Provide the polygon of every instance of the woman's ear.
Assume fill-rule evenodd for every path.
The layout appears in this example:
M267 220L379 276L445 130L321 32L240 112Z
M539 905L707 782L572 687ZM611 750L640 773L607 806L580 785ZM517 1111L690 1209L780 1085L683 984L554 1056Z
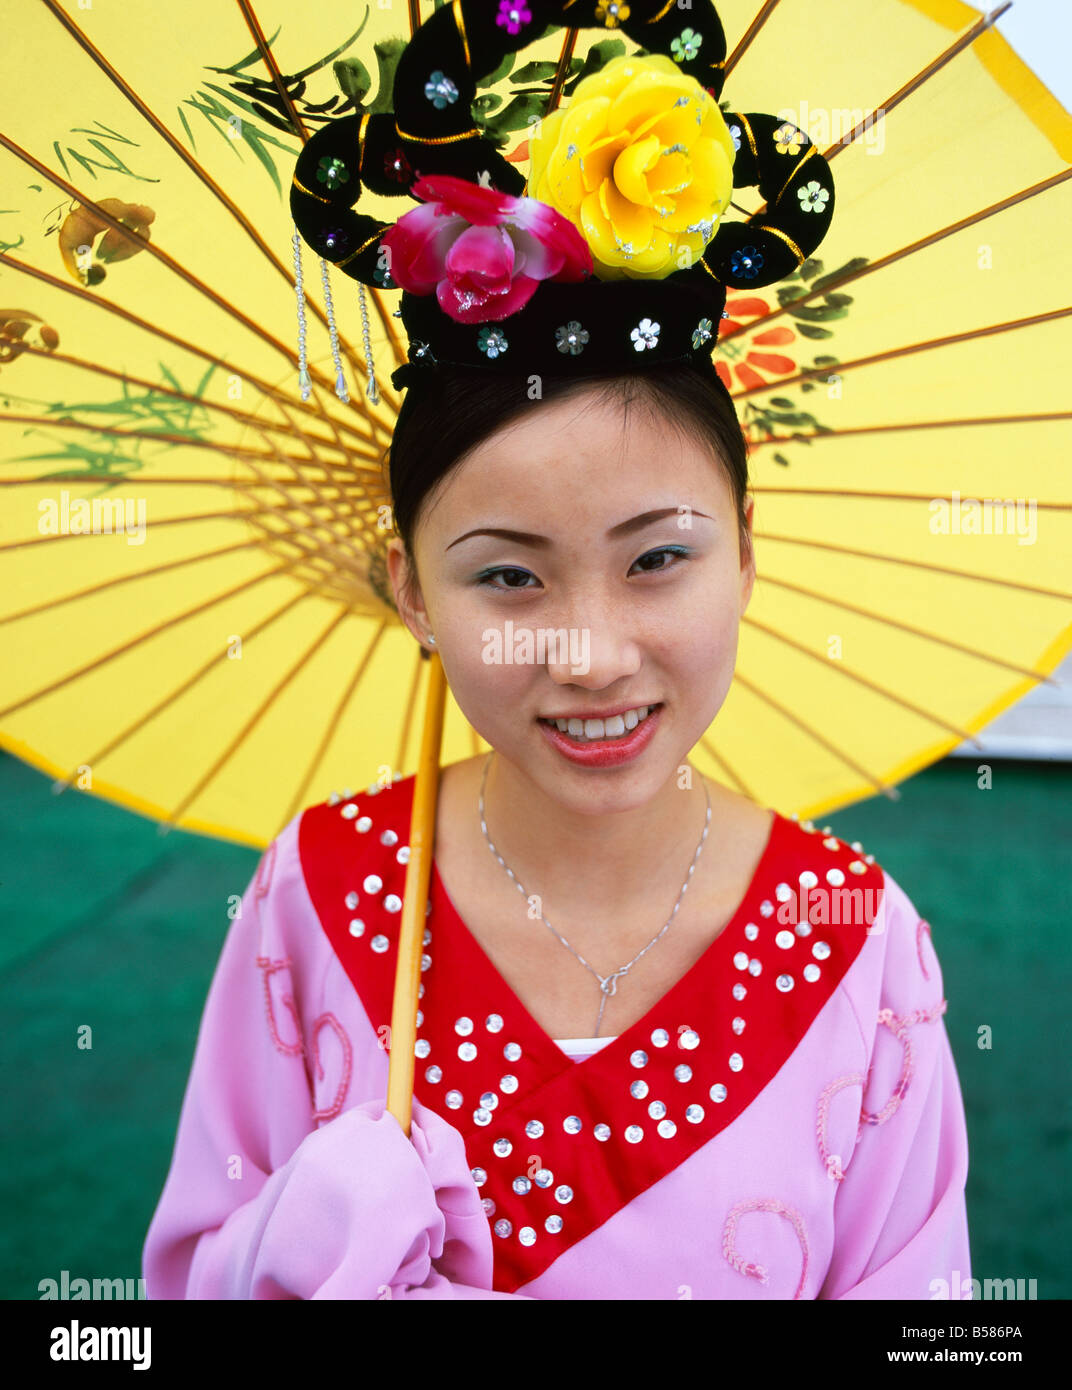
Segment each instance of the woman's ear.
M397 611L405 624L417 641L423 644L432 626L425 609L415 567L401 538L395 536L388 543L386 557L387 569Z
M749 604L755 579L755 560L752 530L754 509L754 496L748 494L744 510L746 526L746 533L741 538L740 554L741 560L741 601L740 612L743 616Z

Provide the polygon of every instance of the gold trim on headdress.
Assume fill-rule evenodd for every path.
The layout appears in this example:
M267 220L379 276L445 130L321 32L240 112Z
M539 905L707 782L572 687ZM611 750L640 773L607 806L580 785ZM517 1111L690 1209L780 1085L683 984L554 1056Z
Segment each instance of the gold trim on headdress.
M798 267L803 264L806 257L799 247L788 235L778 228L769 224L753 223L753 227L758 230L764 230L779 238L792 251L798 262Z
M794 167L782 188L776 197L773 201L772 206L779 202L789 186L795 178L797 173L802 166L812 154L816 153L816 146L812 143Z

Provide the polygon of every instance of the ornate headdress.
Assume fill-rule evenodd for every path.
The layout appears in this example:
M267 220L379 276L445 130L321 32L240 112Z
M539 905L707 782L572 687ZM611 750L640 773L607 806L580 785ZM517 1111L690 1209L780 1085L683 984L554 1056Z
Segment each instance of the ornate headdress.
M724 29L710 0L682 9L675 0L455 0L437 10L417 31L400 56L393 83L394 112L366 112L329 122L309 140L297 162L290 199L294 223L315 253L366 286L403 290L399 314L409 338L410 360L391 375L396 388L412 383L415 372L449 364L543 375L637 370L676 361L710 367L728 289L767 286L797 269L823 240L834 208L830 167L804 133L771 115L720 110L726 56ZM568 102L537 122L531 136L529 180L474 126L475 75L488 75L554 25L622 31L646 51L614 58L576 85ZM392 225L353 210L363 188L382 195L409 195L422 202ZM767 206L748 221L722 221L734 187L757 186ZM370 399L377 399L370 363Z

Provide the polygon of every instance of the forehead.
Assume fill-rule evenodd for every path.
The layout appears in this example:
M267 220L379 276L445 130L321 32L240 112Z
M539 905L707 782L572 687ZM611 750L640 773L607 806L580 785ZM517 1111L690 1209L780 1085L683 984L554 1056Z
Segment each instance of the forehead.
M614 397L603 399L592 390L561 399L534 403L523 414L483 440L445 477L425 518L430 534L475 516L488 521L495 512L502 523L523 513L530 521L538 517L551 529L605 523L602 529L651 508L683 504L724 511L734 507L729 482L710 445L699 443L647 398L635 398L627 404Z

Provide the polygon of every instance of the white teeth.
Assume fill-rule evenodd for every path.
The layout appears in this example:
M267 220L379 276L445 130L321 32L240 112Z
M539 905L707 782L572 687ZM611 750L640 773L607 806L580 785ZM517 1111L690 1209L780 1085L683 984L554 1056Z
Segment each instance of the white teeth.
M643 706L628 711L621 715L611 716L605 720L599 719L580 720L580 718L558 719L553 721L558 729L576 739L587 740L622 737L624 733L633 729L645 718L653 707Z

